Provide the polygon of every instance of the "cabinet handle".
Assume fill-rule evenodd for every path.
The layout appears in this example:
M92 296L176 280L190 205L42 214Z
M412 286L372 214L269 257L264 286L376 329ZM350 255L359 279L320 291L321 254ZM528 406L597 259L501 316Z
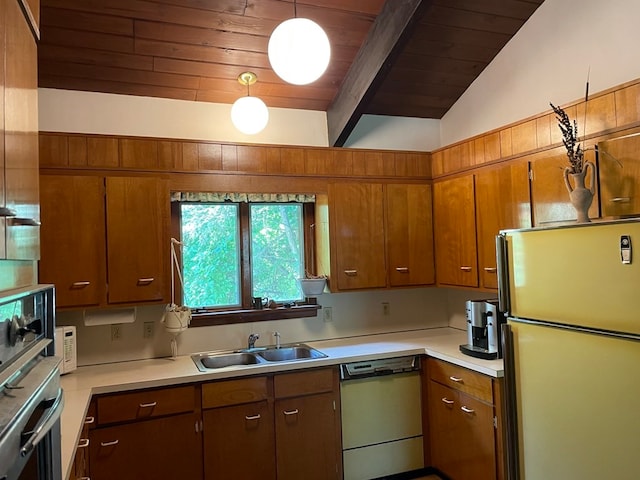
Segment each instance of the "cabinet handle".
M41 226L41 222L32 218L25 218L21 217L11 216L9 219L10 224L13 226Z
M85 419L84 424L93 424L95 421L95 417L93 416L87 416Z
M472 267L468 266L460 266L460 270L466 272L470 272L472 271Z
M283 411L284 415L289 415L287 416L293 415L297 415L299 412L298 408L293 410L287 411Z
M246 421L257 420L261 418L261 415L259 414L255 415L249 416L245 416ZM285 413L286 415L286 412Z
M72 288L83 288L89 286L91 282L89 281L78 281L73 283L72 284Z
M357 276L357 270L344 270L344 273L348 276Z
M445 397L444 397L440 400L443 400L441 401L448 405L451 405L455 402L452 400L450 400Z
M89 446L90 439L80 439L79 444L78 442L77 448L85 448Z
M137 282L138 285L142 285L142 286L151 284L154 280L154 277L149 277L147 278L139 278Z
M154 402L147 403L141 404L143 403L139 404L140 409L141 408L151 408L156 406L157 404L158 403L154 401Z
M459 383L463 383L463 379L459 377L451 376L450 375L449 379L454 382Z
M630 201L630 197L615 197L611 199L610 202L615 203L627 203Z
M490 273L495 273L497 272L497 268L493 267L486 267L485 266L484 271Z
M461 410L466 413L471 414L475 413L475 410L469 408L463 405L462 407L461 405Z
M84 477L77 477L77 479L75 480L91 480L90 477L86 477L86 476Z
M400 273L407 273L409 272L409 268L407 267L396 267L395 270Z
M101 442L101 447L105 447L114 446L118 444L119 443L119 439L118 441L117 439L112 441L106 442Z

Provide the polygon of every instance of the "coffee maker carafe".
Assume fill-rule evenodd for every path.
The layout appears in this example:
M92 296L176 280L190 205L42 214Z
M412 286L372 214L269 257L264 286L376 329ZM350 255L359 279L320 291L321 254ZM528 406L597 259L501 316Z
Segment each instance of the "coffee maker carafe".
M468 340L468 344L460 345L461 352L474 357L486 359L494 359L502 357L502 353L500 337L500 329L505 320L504 314L501 313L498 308L498 300L491 299L487 300L470 300L466 302L467 336Z

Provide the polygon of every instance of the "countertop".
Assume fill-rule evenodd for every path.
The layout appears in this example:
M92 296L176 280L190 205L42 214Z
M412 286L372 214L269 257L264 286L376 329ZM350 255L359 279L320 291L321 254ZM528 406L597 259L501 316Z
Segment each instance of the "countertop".
M451 328L436 328L424 330L372 335L305 343L327 354L326 358L301 361L243 366L235 366L204 372L198 370L190 355L168 358L142 360L82 367L73 372L62 376L61 383L64 393L65 406L61 417L63 478L68 478L83 424L92 395L146 388L278 372L333 365L348 362L361 361L407 355L424 354L494 377L503 377L503 360L481 360L462 354L459 350L459 344L467 343L466 332Z

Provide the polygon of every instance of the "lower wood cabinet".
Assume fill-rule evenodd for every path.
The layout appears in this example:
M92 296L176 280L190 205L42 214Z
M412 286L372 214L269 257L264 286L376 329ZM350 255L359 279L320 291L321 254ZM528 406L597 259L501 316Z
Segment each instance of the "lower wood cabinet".
M479 373L438 360L429 357L426 361L426 384L427 396L426 413L429 435L431 465L452 480L494 480L503 478L502 441L499 399L501 384L498 380Z

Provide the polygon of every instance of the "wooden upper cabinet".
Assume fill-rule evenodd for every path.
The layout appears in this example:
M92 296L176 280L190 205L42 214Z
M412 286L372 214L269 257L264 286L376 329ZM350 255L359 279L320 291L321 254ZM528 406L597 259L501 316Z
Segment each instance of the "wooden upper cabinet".
M478 255L480 286L486 288L498 288L495 238L501 229L524 228L531 227L531 214L529 188L528 163L524 161L517 161L498 168L482 170L475 174L475 193Z
M11 216L5 217L5 235L0 243L6 242L5 259L34 260L39 258L39 250L40 234L38 224L40 220L38 182L38 121L37 90L37 48L35 39L17 1L3 2L5 35L3 88L4 106L4 176L5 206L11 210Z
M385 189L386 226L385 230L387 245L389 286L429 285L435 283L435 268L433 238L432 195L431 186L423 184L387 184Z
M42 252L39 267L39 278L41 283L54 283L56 288L56 303L58 307L83 306L98 306L106 300L105 241L104 200L105 190L103 177L77 176L53 176L43 175L40 180L41 206L41 228Z
M4 123L5 125L4 113L5 81L5 64L4 59L0 63L0 112L3 112L0 115L0 207L3 213L0 217L0 259L6 259L6 213L9 213L5 209L5 132ZM0 2L0 51L5 52L5 39L7 2Z
M598 143L598 160L602 216L607 217L617 217L634 216L640 214L640 195L637 188L640 183L640 135L636 134Z
M474 192L474 175L465 176L434 183L434 221L436 264L437 279L439 284L478 287L478 278L476 236L476 226Z
M564 181L564 169L569 165L565 149L561 148L550 151L543 156L532 160L531 165L531 200L533 212L533 221L535 226L543 226L554 223L576 221L577 217L576 211L570 202L569 194ZM589 211L589 218L599 218L597 182L594 181L595 196ZM595 157L594 151L590 150L585 153L585 159L593 162ZM589 186L595 172L590 169L586 179L586 186Z
M339 290L347 290L386 287L384 233L383 190L382 184L354 183L329 184L329 213L331 244L331 276L332 288Z
M145 177L107 177L106 182L107 265L108 273L108 303L126 303L140 301L155 301L165 299L170 251L168 234L170 210L168 184L161 179Z

